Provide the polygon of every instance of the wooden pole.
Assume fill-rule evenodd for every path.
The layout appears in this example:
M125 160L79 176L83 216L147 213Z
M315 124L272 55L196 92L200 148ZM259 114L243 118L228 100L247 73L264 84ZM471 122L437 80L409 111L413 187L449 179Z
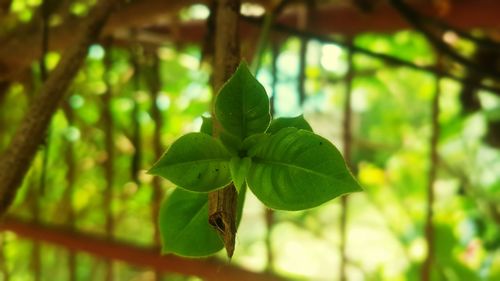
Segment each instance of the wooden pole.
M99 1L88 20L84 25L76 44L66 52L63 55L60 62L43 86L40 93L34 98L20 126L14 136L9 146L0 158L0 218L4 215L14 200L18 189L36 153L38 147L45 137L45 133L50 121L72 80L86 57L88 46L96 40L108 16L115 6L120 0Z
M215 32L213 74L213 96L214 100L225 81L227 81L235 71L240 61L240 50L238 29L239 13L241 4L241 0L215 0ZM232 257L234 250L236 230L236 214L238 194L233 183L222 189L209 193L209 223L216 229L223 240L228 257ZM220 125L215 117L215 114L212 113L214 136L219 136Z

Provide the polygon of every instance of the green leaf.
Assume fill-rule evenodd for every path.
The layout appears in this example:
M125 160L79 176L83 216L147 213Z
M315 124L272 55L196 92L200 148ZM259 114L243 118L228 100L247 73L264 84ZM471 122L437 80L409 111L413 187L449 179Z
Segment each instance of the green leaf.
M311 132L294 128L285 128L270 137L252 150L252 164L247 176L247 183L256 196L266 205L271 208L285 210L300 210L315 207L340 195L361 190L361 188L348 169L339 151L327 140Z
M196 192L208 192L223 187L231 181L229 166L230 155L220 142L220 141L203 133L189 133L176 140L162 157L149 171L150 174L162 176L182 188Z
M269 100L264 88L253 76L247 67L246 63L242 62L234 74L224 85L217 96L215 103L215 114L217 119L226 131L242 140L251 135L264 132L267 128L271 119L269 103Z
M270 126L267 131L270 134L274 134L278 132L280 130L284 128L291 127L299 129L303 129L308 131L313 132L312 128L309 124L304 118L302 114L298 116L294 117L284 117L278 118L273 120Z
M253 148L257 145L263 142L268 138L270 137L270 135L266 133L260 133L262 134L257 134L250 136L244 140L241 146L241 150L245 152L247 154L243 156L251 155L252 148Z
M162 243L162 250L164 254L173 253L177 255L189 257L200 257L212 255L224 248L223 243L217 232L208 222L208 194L204 193L196 193L177 188L172 193L162 204L159 215L159 227ZM238 194L237 221L237 228L241 220L244 204L246 192L246 187L243 187Z
M241 190L245 182L246 175L249 169L251 164L251 160L249 157L241 158L237 157L233 157L230 161L230 166L231 176L234 183L237 189L237 190Z
M208 194L204 193L194 193L177 188L173 192L163 203L160 209L159 218L159 227L164 253L173 253L181 256L194 257L198 257L211 255L217 252L223 248L223 243L214 229L208 222Z
M200 130L201 133L204 133L210 136L212 136L213 128L213 123L211 117L206 117L202 116L202 124Z
M219 133L219 138L225 147L233 156L237 156L239 152L239 149L241 145L241 140L239 139L235 136L228 133L223 130Z

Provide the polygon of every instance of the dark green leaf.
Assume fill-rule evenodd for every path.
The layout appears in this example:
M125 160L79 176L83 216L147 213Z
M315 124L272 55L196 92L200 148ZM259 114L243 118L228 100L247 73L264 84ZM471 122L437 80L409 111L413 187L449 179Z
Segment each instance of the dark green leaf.
M211 118L209 117L203 117L202 115L202 124L200 130L200 132L204 133L210 136L212 136L213 128L213 123Z
M208 192L225 186L231 181L230 177L229 164L230 156L228 152L218 140L203 133L190 133L183 136L173 143L162 158L153 166L149 172L150 174L162 176L178 186L191 191L200 192Z
M270 134L274 134L278 132L280 130L284 128L291 127L299 129L303 129L308 131L313 132L312 128L309 124L304 118L303 115L300 115L296 117L283 117L275 119L272 121L270 126L267 131Z
M311 132L294 128L285 128L255 147L252 152L252 164L247 176L247 183L256 196L266 205L271 208L286 210L300 210L315 207L340 195L361 190L361 188L348 169L339 151L327 140Z
M219 133L219 138L225 147L233 156L237 156L241 145L241 140L236 137L236 136L229 134L223 130Z
M159 227L164 253L172 253L183 256L194 257L206 256L214 254L223 248L223 244L217 233L208 222L208 194L190 192L177 188L163 203L160 210L159 219Z
M264 88L253 76L245 63L242 62L234 74L221 89L215 101L215 113L216 117L226 131L242 140L251 135L258 133L263 133L267 128L271 119L269 108L269 100Z
M219 138L225 147L229 152L235 156L239 155L238 154L239 148L241 146L241 142L236 136L229 134L223 130L219 133ZM200 130L200 132L204 133L211 136L213 135L213 122L211 117L202 117L203 121Z
M244 140L240 148L248 154L244 156L250 155L251 153L252 148L259 144L260 143L264 142L266 139L270 137L270 135L266 133L260 133L262 134L257 134L250 136Z
M241 190L243 186L245 181L246 175L251 164L251 160L249 157L241 158L237 157L233 157L230 162L230 166L231 176L234 183L237 189L237 190Z
M191 257L201 257L214 254L223 248L223 243L216 231L208 222L208 194L204 193L196 193L187 191L177 188L162 204L159 216L159 227L164 253L173 253L177 255ZM246 187L243 187L238 194L238 203L237 226L241 220L242 212L244 204L246 192Z

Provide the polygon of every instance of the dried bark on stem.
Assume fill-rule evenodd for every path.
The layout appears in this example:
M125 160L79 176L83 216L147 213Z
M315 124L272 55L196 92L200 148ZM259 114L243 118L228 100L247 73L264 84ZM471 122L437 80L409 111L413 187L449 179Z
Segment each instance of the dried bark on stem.
M9 146L0 158L0 216L3 216L13 201L24 176L25 175L36 152L45 135L46 130L50 121L72 80L76 74L86 55L88 46L96 39L108 16L119 0L110 0L106 1L101 1L94 9L91 16L85 24L77 44L65 52L59 64L43 86L40 93L34 99L27 113Z
M241 0L215 0L215 41L213 71L213 84L214 100L223 83L229 79L236 69L240 60L240 52L238 28L238 23ZM224 241L224 245L228 256L232 257L234 250L236 231L236 214L238 194L233 183L222 189L209 193L209 222L218 232ZM213 113L212 115L214 126L213 131L214 137L219 135L220 126Z

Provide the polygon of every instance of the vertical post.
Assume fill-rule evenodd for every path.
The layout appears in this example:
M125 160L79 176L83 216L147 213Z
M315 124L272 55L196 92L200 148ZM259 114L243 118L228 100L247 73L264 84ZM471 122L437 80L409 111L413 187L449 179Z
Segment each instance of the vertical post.
M427 245L427 255L422 266L421 273L421 281L430 281L432 276L432 267L434 260L435 245L433 216L433 205L435 200L434 195L434 184L436 177L436 172L438 161L438 155L437 146L440 132L439 123L439 113L440 83L441 77L437 75L434 97L432 103L432 114L431 118L432 128L432 133L430 141L429 169L428 173L427 194L427 210L425 224L425 237ZM438 69L440 66L440 57L438 57Z
M265 241L267 252L267 261L266 272L274 272L274 257L272 241L272 230L275 220L274 210L265 207L265 216L266 228L267 226ZM272 62L271 68L272 74L272 96L270 101L270 105L271 115L274 115L276 108L275 104L276 100L276 92L278 80L278 72L277 61L279 54L280 48L280 44L276 42L271 42Z
M238 26L241 0L215 0L215 45L213 69L213 94L214 100L223 83L229 79L236 69L240 60L240 50ZM234 249L236 230L236 220L237 192L233 182L222 189L209 193L208 205L209 213L209 223L216 229L223 240L228 257L232 257ZM213 134L215 136L219 135L220 126L213 113L213 105L212 108L212 117L214 125Z
M68 204L68 213L67 222L69 229L74 230L75 226L75 213L72 200L74 191L74 187L76 176L76 172L74 150L73 140L68 140L66 143L65 161L67 165L66 180L67 185L63 198L64 204ZM73 250L69 250L67 260L68 263L69 281L77 281L76 270L76 254ZM69 126L74 126L74 115L71 107L68 101L66 101L63 106L63 109Z
M352 83L354 72L353 65L353 61L352 38L349 39L348 58L347 56L348 69L345 78L346 87L345 94L343 128L343 153L347 166L351 167L351 159L352 127L351 123L352 109L351 105ZM347 230L348 208L348 195L341 197L341 206L340 229L340 258L339 279L342 281L347 281L347 274L346 270L348 257L346 253L347 241Z
M299 102L301 107L305 101L306 95L305 85L306 79L307 54L309 38L300 38L301 42L299 54L299 77L298 82ZM299 27L304 30L308 29L312 21L312 17L315 6L315 1L306 1L304 7L301 7L302 10L301 17L299 17Z
M132 95L133 101L133 107L131 115L132 125L132 130L131 141L134 148L134 153L132 157L131 164L131 174L132 180L136 183L139 188L140 185L139 172L141 164L142 152L141 134L140 113L140 107L138 99L138 93L141 88L141 70L140 61L142 52L139 44L135 44L135 45L132 49L132 63L134 72L133 79L133 89L134 91ZM136 35L135 31L131 34L135 41L137 35Z
M161 87L159 58L155 51L151 53L152 61L152 76L149 85L151 93L152 101L151 115L155 123L153 138L153 146L155 155L155 159L159 159L162 156L163 150L161 142L161 134L163 123L162 115L157 103L158 97ZM151 209L154 228L153 239L155 247L160 248L160 233L158 223L159 212L163 195L161 185L161 181L159 177L153 177L153 183L152 181L153 188L152 209ZM161 273L156 271L154 281L159 281L161 278Z
M20 125L9 145L0 157L0 199L0 218L4 215L14 200L20 185L35 155L39 145L42 141L51 119L71 82L85 58L88 46L96 39L109 14L121 0L108 0L106 1L100 1L93 9L84 24L84 28L75 45L64 53L58 65L50 75L37 96L35 96Z
M113 125L113 119L111 107L112 91L109 76L112 61L111 58L111 54L110 39L108 39L105 45L106 52L104 59L105 70L104 79L107 86L107 89L102 98L103 105L102 116L103 127L105 136L105 148L107 157L104 164L106 185L104 196L104 204L106 220L105 225L106 239L112 239L114 227L114 220L112 207L114 192L113 193L114 179L114 148ZM106 275L105 280L109 281L113 280L113 262L110 260L106 260Z

